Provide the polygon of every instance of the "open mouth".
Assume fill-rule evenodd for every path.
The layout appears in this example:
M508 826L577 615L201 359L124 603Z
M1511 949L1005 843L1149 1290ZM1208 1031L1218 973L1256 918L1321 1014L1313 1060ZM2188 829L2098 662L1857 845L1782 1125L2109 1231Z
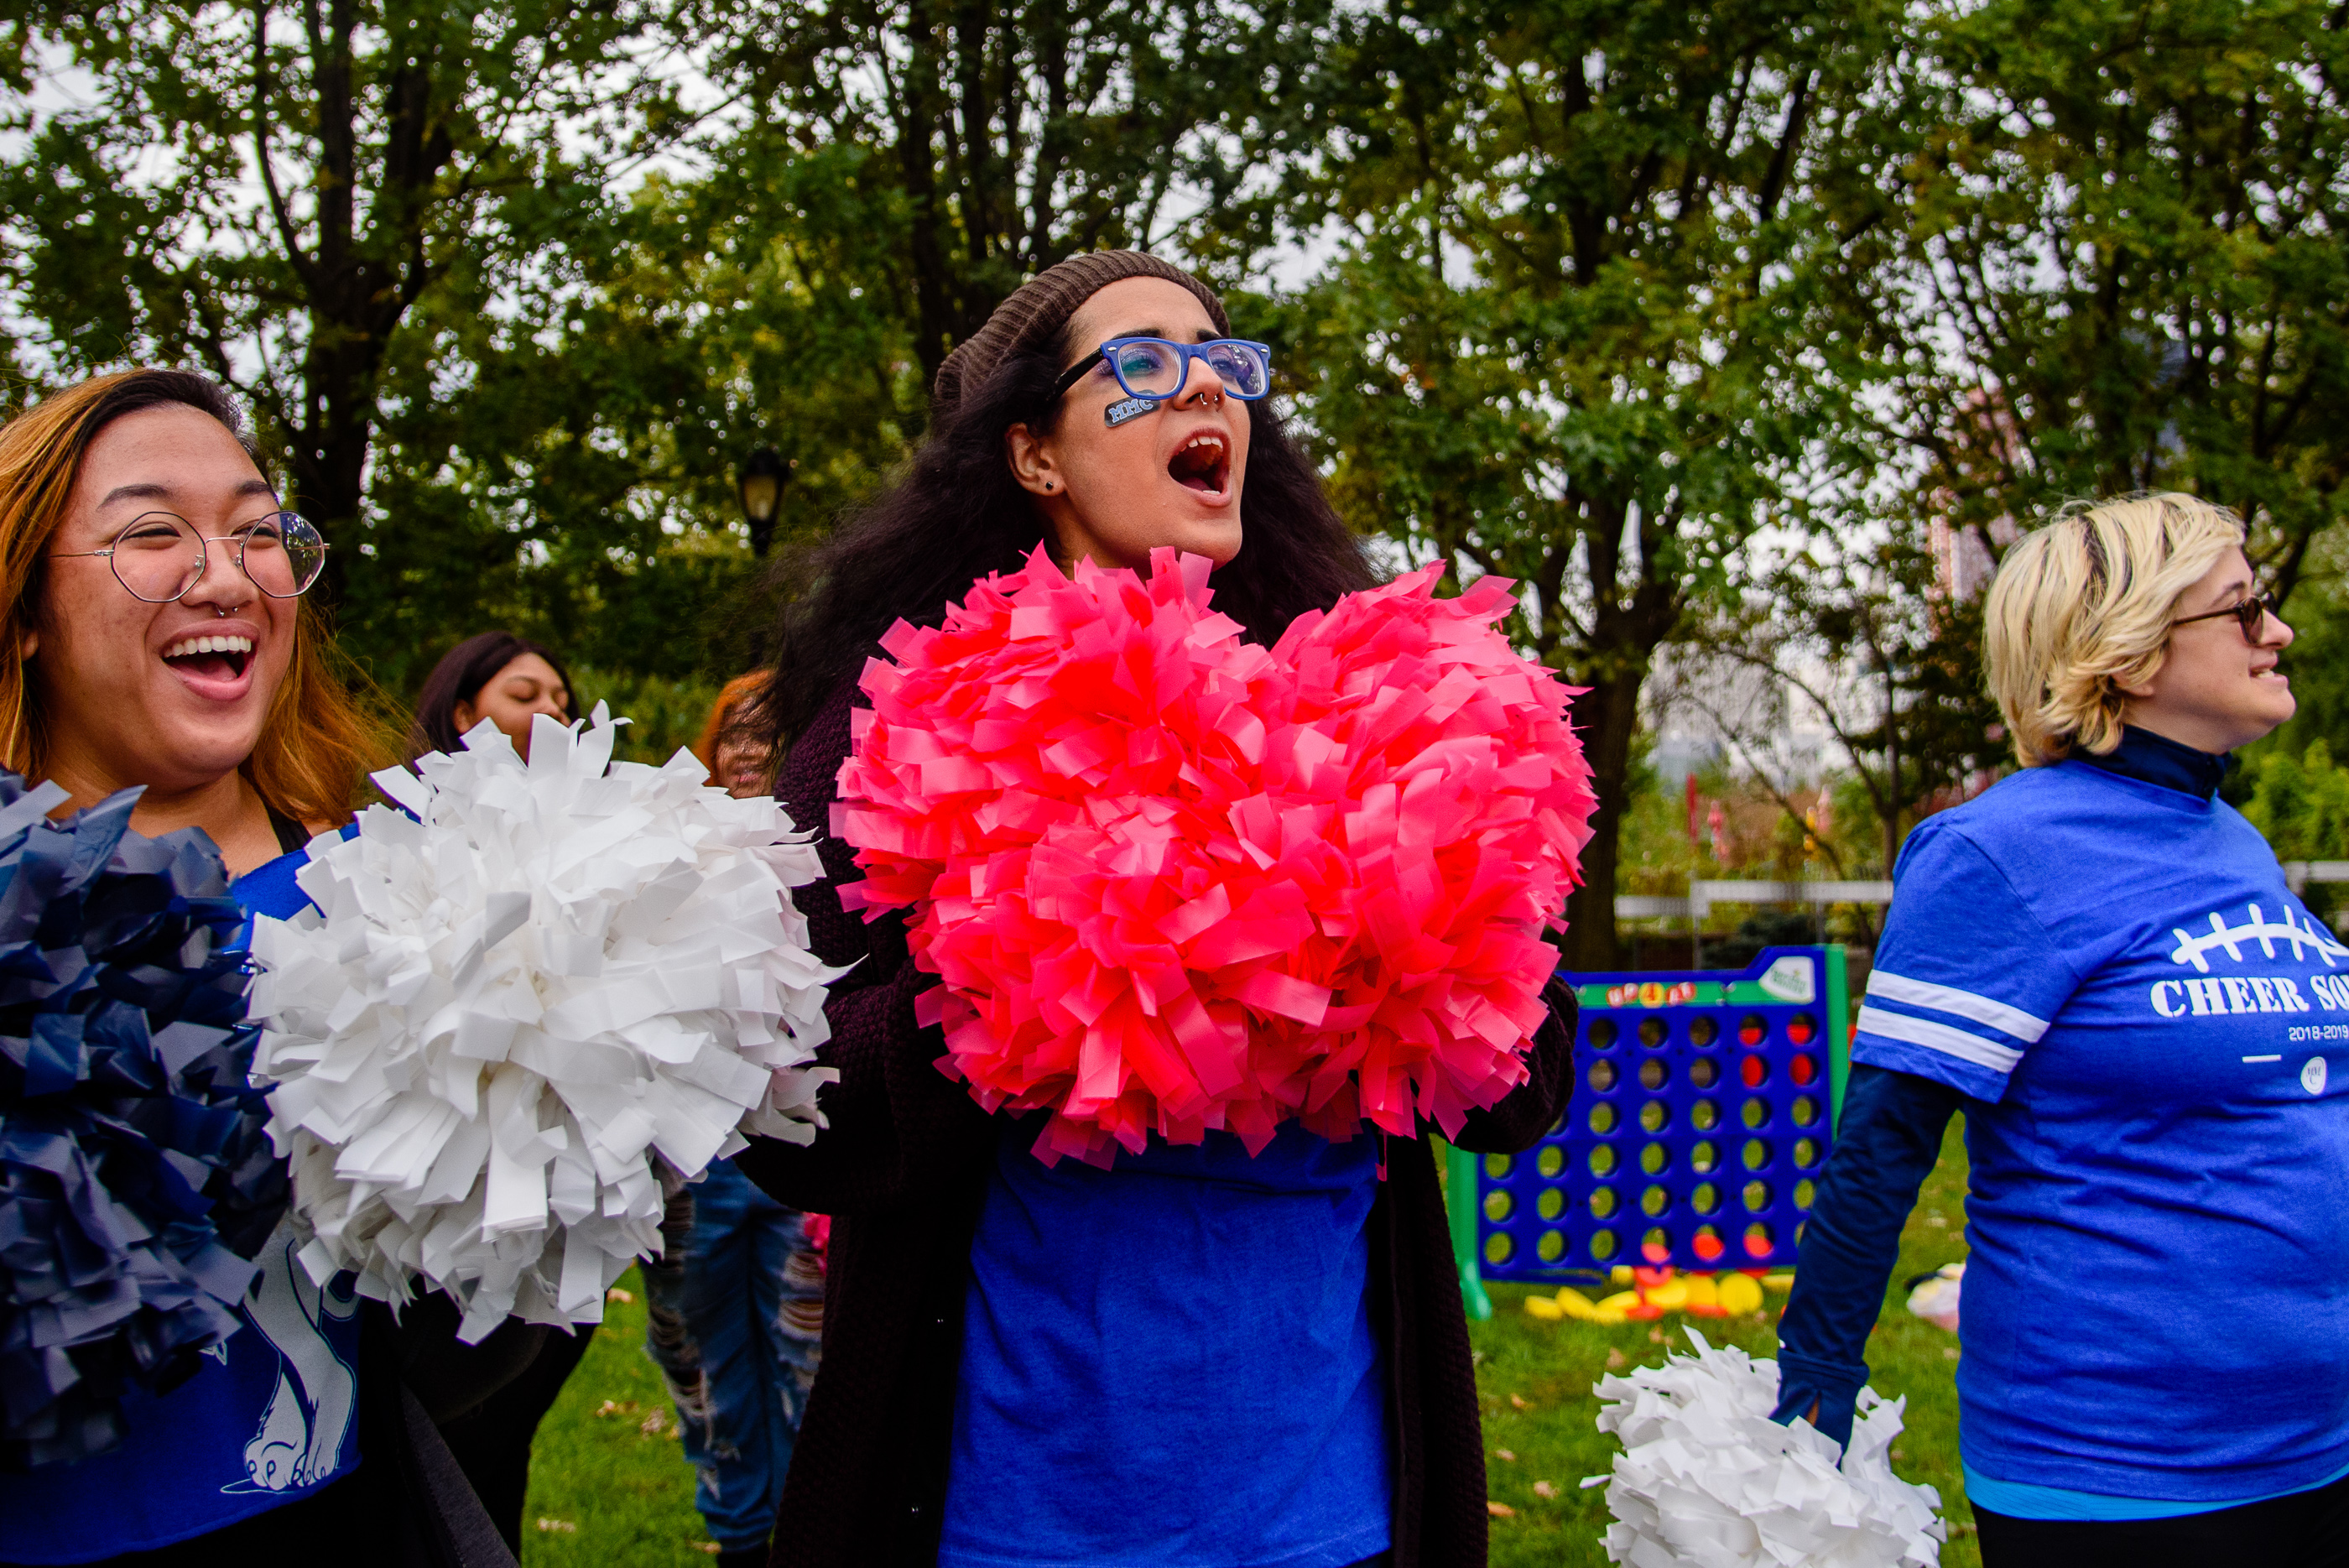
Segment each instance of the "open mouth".
M162 656L167 664L178 671L206 680L233 680L242 676L252 660L254 646L252 639L241 636L202 636L185 639L167 649Z
M1229 468L1228 448L1225 438L1217 432L1204 431L1193 436L1174 452L1168 464L1169 475L1186 488L1206 494L1220 494L1226 490Z

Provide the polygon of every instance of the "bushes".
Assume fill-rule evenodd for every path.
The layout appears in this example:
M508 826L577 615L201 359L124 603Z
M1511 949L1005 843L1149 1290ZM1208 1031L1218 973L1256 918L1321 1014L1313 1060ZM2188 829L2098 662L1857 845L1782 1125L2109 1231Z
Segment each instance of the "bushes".
M721 689L721 683L689 677L677 680L581 666L573 668L575 710L585 716L598 700L606 702L615 717L626 717L633 722L622 729L615 757L657 765L667 761L678 749L696 742Z
M2299 759L2280 751L2257 762L2251 796L2243 814L2266 836L2280 860L2349 859L2349 769L2334 763L2325 741L2313 741Z
M2349 860L2349 769L2333 763L2326 742L2313 740L2299 758L2277 750L2252 763L2251 794L2242 809L2246 817L2265 836L2280 860ZM2348 890L2340 884L2309 883L2302 896L2313 913L2331 922Z

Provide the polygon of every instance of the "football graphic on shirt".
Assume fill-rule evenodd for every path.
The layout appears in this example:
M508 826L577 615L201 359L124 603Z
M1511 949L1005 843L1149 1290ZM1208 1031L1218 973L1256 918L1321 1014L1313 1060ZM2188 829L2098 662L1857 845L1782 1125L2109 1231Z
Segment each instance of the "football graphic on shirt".
M2199 971L2188 979L2154 981L2147 993L2154 1012L2165 1019L2257 1013L2300 1014L2322 1010L2349 1011L2349 978L2320 973L2302 979L2277 973L2230 975L2213 969L2214 956L2246 964L2263 961L2321 961L2330 970L2349 950L2311 916L2303 926L2287 906L2279 920L2267 919L2259 903L2247 904L2245 923L2230 925L2222 911L2208 915L2208 931L2198 933L2183 924L2171 929L2177 944L2168 956L2172 962ZM2321 1092L2325 1072L2320 1059L2302 1076L2311 1094ZM2294 1032L2292 1039L2315 1038Z

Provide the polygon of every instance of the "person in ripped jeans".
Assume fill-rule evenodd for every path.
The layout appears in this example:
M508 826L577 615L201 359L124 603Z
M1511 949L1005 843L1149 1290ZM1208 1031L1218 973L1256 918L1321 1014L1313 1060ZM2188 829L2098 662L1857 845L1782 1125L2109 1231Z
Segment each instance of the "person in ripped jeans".
M726 1160L671 1200L663 1222L663 1257L642 1265L648 1312L647 1352L663 1372L678 1413L684 1453L698 1472L695 1502L719 1551L720 1568L764 1563L805 1402L818 1363L823 1313L823 1220L775 1202ZM729 685L717 704L696 753L711 764L715 781L737 794L762 793L765 767L738 740L732 710L758 680L747 676Z

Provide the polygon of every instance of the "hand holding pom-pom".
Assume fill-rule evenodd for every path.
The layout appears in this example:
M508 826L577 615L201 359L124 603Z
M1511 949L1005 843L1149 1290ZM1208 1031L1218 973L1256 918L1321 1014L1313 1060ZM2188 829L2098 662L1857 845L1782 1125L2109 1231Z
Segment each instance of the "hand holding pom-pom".
M738 800L702 784L707 771L682 751L662 768L609 762L616 730L599 705L585 735L539 718L526 764L492 724L476 727L460 755L432 754L376 778L412 815L370 807L353 838L317 842L297 881L317 908L289 922L260 922L255 1012L270 1022L255 1073L273 1080L271 1133L293 1159L295 1213L313 1235L301 1258L315 1279L355 1268L364 1294L404 1303L415 1275L466 1309L460 1337L474 1342L511 1314L544 1323L599 1322L605 1291L637 1255L657 1252L664 1183L694 1178L754 1134L806 1143L823 1123L814 1095L833 1073L810 1064L828 1033L822 1002L833 971L806 950L806 925L783 889L821 877L820 863L771 799Z
M127 827L140 791L126 791L61 823L44 819L67 794L49 783L27 792L16 775L0 774L0 1460L13 1467L79 1459L112 1447L124 1434L118 1403L127 1383L165 1391L195 1372L199 1353L236 1331L255 1254L285 1207L285 1174L267 1146L263 1093L247 1082L257 1031L245 1023L246 965L239 939L245 923L216 848L193 828L148 840Z
M1624 1443L1610 1475L1587 1479L1584 1487L1604 1485L1612 1520L1602 1544L1610 1563L1694 1568L1934 1568L1946 1535L1935 1488L1903 1481L1890 1469L1888 1451L1901 1430L1905 1401L1887 1401L1863 1389L1850 1444L1843 1449L1803 1421L1781 1427L1771 1418L1778 1396L1778 1366L1733 1347L1714 1348L1691 1327L1696 1355L1669 1355L1663 1366L1607 1376L1594 1388L1603 1405L1597 1425Z
M1525 1079L1522 1048L1544 1015L1539 993L1556 961L1540 931L1563 908L1593 805L1579 749L1563 718L1568 690L1515 654L1494 628L1511 604L1496 580L1450 601L1433 597L1431 568L1299 620L1270 651L1242 643L1238 625L1208 609L1207 561L1159 551L1149 581L1080 561L1072 580L1039 553L1021 573L979 583L937 629L895 628L864 679L874 709L858 713L832 827L859 847L867 879L843 890L843 902L915 909L909 939L918 961L947 982L922 1004L947 1030L951 1064L988 1108L1052 1109L1037 1153L1102 1160L1154 1133L1179 1143L1227 1128L1258 1149L1289 1118L1342 1140L1364 1121L1408 1137L1423 1116L1449 1130Z

